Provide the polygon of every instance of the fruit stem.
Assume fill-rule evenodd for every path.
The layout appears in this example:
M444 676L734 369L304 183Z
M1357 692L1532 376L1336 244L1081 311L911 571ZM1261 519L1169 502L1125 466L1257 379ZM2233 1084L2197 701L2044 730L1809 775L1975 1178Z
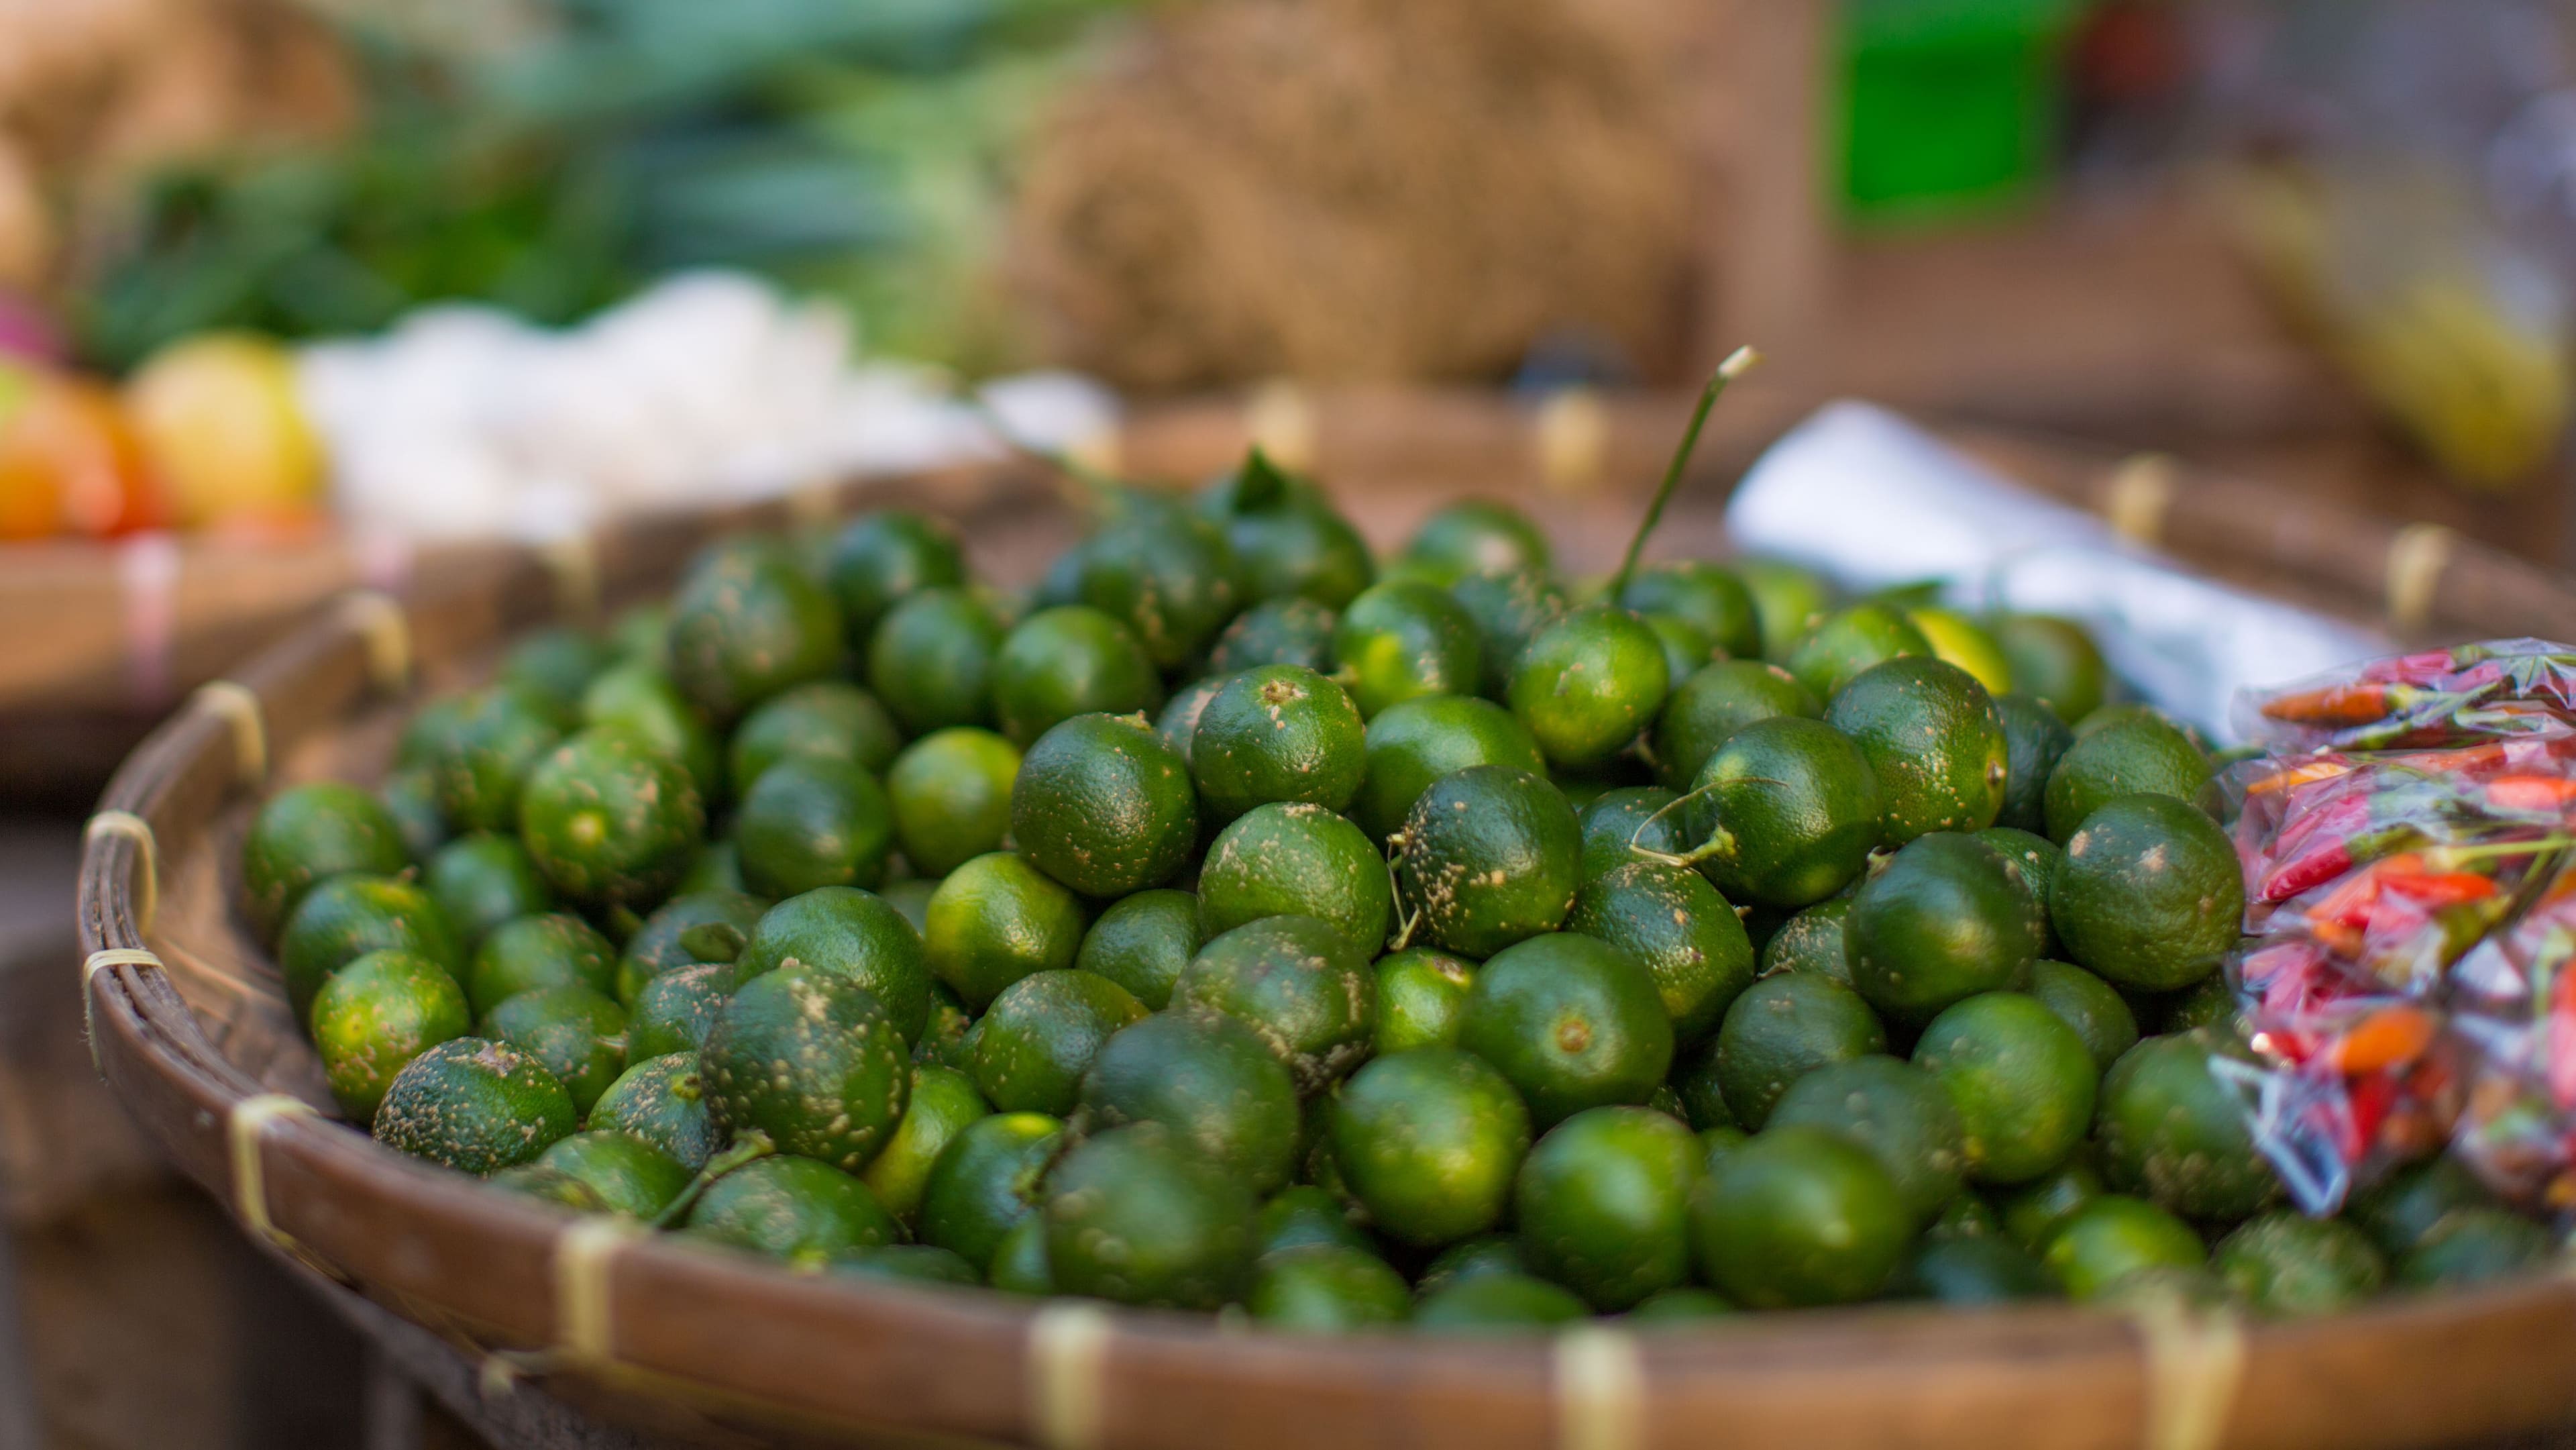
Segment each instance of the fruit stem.
M1630 542L1621 565L1610 586L1608 598L1613 605L1621 598L1634 572L1647 539L1660 522L1667 503L1676 490L1715 403L1728 384L1762 360L1754 347L1739 347L1723 361L1705 385L1660 486Z
M658 1230L668 1228L690 1209L703 1191L717 1179L738 1168L776 1152L776 1146L766 1133L755 1131L746 1135L728 1150L713 1156L699 1173L662 1211L649 1221L649 1227Z

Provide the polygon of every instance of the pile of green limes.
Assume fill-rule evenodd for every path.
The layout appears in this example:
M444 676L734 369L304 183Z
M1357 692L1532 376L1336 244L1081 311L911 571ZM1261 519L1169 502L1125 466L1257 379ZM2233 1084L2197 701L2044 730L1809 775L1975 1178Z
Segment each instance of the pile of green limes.
M345 1111L388 1145L580 1212L625 1214L811 1270L1217 1310L1294 1328L1529 1326L1612 1312L1650 1321L1908 1295L1958 1303L2169 1288L2296 1314L2347 1305L2383 1286L2501 1273L2546 1245L2443 1163L2402 1176L2345 1220L2289 1213L2216 1059L2243 1056L2219 962L2236 943L2243 896L2231 842L2196 800L2212 766L2190 730L2107 695L2101 656L2062 619L1965 617L1901 595L1838 603L1815 576L1772 562L1659 564L1594 584L1561 578L1528 519L1486 501L1445 508L1383 565L1320 491L1255 459L1191 497L1121 489L1026 599L978 583L943 525L886 511L810 537L734 539L704 554L668 606L630 614L607 637L553 630L517 644L490 686L422 708L381 791L306 784L267 802L243 847L244 894Z

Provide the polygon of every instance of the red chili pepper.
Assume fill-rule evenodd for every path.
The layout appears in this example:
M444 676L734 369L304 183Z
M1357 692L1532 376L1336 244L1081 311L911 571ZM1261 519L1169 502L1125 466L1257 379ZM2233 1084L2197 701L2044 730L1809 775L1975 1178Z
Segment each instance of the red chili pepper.
M2544 1045L2546 1053L2546 1077L2552 1100L2562 1112L2576 1107L2576 972L2561 970L2552 985Z
M2395 685L2376 682L2338 684L2276 697L2262 704L2261 712L2266 718L2291 724L2347 727L2365 725L2385 718L2392 711Z
M2496 810L2527 813L2555 813L2576 801L2576 778L2532 775L2511 775L2496 777L2484 786L2486 802Z

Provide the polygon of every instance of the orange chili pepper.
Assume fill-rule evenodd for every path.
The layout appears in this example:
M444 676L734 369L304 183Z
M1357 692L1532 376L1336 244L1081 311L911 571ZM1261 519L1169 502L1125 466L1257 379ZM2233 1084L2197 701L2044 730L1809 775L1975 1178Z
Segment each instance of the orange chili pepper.
M2413 1061L2430 1046L2437 1028L2432 1014L2414 1005L2400 1003L2383 1008L2367 1016L2336 1040L2324 1054L2327 1063L2342 1075L2359 1076L2384 1071Z
M2261 706L2266 718L2300 724L2354 726L2382 719L2389 713L2392 685L2376 683L2340 684L2274 698Z
M2576 778L2532 775L2500 776L2486 784L2485 791L2489 803L2499 810L2536 812L2559 809L2576 800Z

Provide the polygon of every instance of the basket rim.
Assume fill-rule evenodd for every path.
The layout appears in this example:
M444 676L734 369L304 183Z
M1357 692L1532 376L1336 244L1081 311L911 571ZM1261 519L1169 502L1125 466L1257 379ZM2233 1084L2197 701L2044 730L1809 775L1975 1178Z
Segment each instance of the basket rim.
M543 1350L535 1368L759 1422L1062 1446L1196 1447L1221 1432L1263 1445L1346 1435L1371 1442L1597 1446L1681 1445L1731 1422L1748 1443L1859 1443L1899 1425L1934 1438L1974 1422L2049 1444L2310 1445L2328 1423L2353 1445L2525 1430L2561 1421L2576 1401L2545 1386L2576 1376L2576 1280L2551 1272L2475 1290L2386 1300L2328 1319L2282 1324L2041 1304L1979 1313L1880 1305L1752 1317L1684 1331L1639 1334L1599 1320L1563 1332L1473 1340L1377 1335L1307 1338L1170 1313L793 1275L746 1256L599 1231L599 1221L480 1186L380 1147L360 1133L281 1106L215 1049L150 949L161 815L234 797L242 727L222 708L186 708L165 722L119 768L99 806L144 821L144 832L91 829L82 846L79 923L93 1052L107 1082L188 1173L264 1243L476 1349ZM276 642L234 674L253 701L317 688L336 699L311 728L332 728L370 699L367 674L381 659L381 607L326 612ZM637 529L710 531L807 515L810 504L769 504L642 521ZM776 1358L781 1324L829 1341L822 1358ZM439 581L420 581L394 602L407 622L436 604ZM960 1356L943 1388L918 1374L922 1345ZM456 1278L437 1255L469 1244L494 1272ZM760 1323L723 1314L695 1328L665 1322L734 1304L758 1307ZM502 588L549 578L537 555L522 551ZM203 851L202 817L169 835ZM852 1374L849 1362L874 1356L888 1368Z

